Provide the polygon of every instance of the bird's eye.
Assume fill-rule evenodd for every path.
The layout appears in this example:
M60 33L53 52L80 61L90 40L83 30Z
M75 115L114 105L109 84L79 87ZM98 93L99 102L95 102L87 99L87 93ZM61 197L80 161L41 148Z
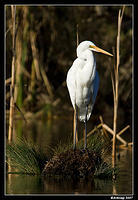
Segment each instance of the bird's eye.
M87 61L86 57L84 60L85 61Z

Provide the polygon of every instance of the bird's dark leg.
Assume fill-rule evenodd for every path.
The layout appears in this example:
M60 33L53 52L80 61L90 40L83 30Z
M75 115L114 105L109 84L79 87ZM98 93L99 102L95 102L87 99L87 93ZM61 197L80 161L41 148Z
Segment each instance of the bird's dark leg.
M86 110L85 121L85 132L84 145L84 149L88 148L87 147L87 118L88 110L88 106L86 106Z
M73 142L73 147L74 151L76 148L76 144L78 141L78 133L77 126L78 116L77 107L75 107L74 112L74 129Z

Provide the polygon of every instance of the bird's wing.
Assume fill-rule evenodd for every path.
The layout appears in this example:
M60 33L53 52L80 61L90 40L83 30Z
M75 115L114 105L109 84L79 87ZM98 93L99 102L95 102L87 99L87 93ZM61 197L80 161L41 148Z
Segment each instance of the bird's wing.
M92 87L92 95L93 93L92 97L92 101L93 105L94 105L96 98L99 87L99 76L97 70L96 73L94 81Z
M95 77L91 86L91 90L89 94L90 98L89 105L88 103L88 108L87 121L88 121L91 115L93 108L96 98L99 87L99 76L97 70L95 76ZM81 121L85 121L86 106L84 103L79 110L79 120Z
M71 101L74 108L75 108L76 102L76 81L77 71L79 67L82 67L83 63L83 61L81 59L77 58L73 63L67 74L67 78L66 81L70 96Z
M75 109L75 97L76 95L75 93L76 89L75 91L76 86L75 85L75 81L72 76L73 74L72 75L71 71L69 71L67 76L67 80L66 80L69 93L72 104Z
M74 61L73 65L72 65L67 74L67 78L66 81L70 97L73 107L75 108L76 96L76 76L75 78L76 74L76 70L77 70L76 66L76 62Z

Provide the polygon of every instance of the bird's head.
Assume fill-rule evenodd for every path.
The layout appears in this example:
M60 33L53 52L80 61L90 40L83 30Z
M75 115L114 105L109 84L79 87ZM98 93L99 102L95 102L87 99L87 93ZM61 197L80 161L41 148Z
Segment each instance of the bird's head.
M84 41L80 43L77 48L77 56L78 58L81 54L82 53L86 50L88 50L88 49L92 51L99 52L110 56L114 56L113 55L106 51L96 46L93 42L89 41Z

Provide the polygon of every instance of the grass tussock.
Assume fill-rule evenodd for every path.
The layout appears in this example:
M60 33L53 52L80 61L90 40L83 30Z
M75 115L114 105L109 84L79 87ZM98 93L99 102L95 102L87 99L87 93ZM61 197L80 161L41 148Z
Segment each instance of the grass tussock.
M60 141L54 148L51 148L53 155L50 160L46 163L45 168L42 172L46 175L48 173L50 174L59 175L63 174L63 170L65 175L73 174L80 175L80 168L83 168L83 176L87 175L86 170L87 168L87 172L90 171L89 176L91 172L91 171L94 176L94 177L101 178L112 178L112 173L116 170L112 168L111 161L111 154L110 156L111 148L111 144L109 140L105 137L102 135L100 130L96 130L96 134L90 135L92 136L88 138L87 148L88 154L90 156L87 156L85 151L83 149L84 146L83 139L78 142L77 146L77 150L73 153L73 149L72 140L68 140L68 144L64 144ZM94 160L94 165L93 162L90 165L90 160ZM94 166L95 166L93 170L90 169ZM84 158L86 158L82 161L83 156ZM87 161L84 163L84 160ZM84 168L83 163L85 166Z
M95 168L95 170L94 177L99 178L112 178L112 176L113 172L114 172L116 171L112 168L111 164L104 162L103 161L100 165Z
M73 149L72 138L70 137L68 137L65 142L61 141L61 140L57 142L57 145L50 147L49 146L51 153L51 157L52 157L59 154L67 151L71 149Z
M41 174L41 172L47 159L46 155L43 153L41 149L40 149L35 145L33 145L33 143L26 141L24 139L22 140L18 140L18 143L7 144L6 151L6 160L8 164L12 167L13 171L18 172L16 173L34 174Z
M51 160L48 162L47 162L43 171L43 174L47 176L54 176L69 177L73 177L80 178L93 176L93 174L95 170L95 163L97 162L98 158L98 157L95 153L91 152L88 150L83 150L77 149L75 150L71 149L54 156L53 156Z

